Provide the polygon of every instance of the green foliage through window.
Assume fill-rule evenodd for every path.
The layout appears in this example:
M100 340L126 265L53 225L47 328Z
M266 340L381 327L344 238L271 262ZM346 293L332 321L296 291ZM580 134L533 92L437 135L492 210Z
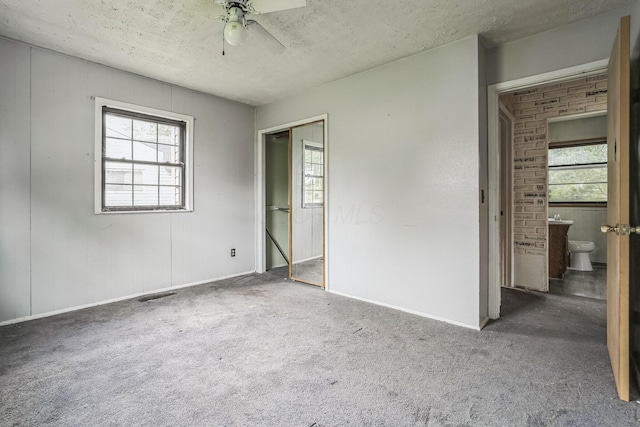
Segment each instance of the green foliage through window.
M566 203L607 202L607 145L603 143L570 147L554 148L549 149L549 202Z

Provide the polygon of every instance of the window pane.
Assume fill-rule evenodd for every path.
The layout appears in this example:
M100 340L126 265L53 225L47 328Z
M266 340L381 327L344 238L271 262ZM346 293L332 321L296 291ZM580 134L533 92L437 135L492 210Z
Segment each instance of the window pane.
M179 186L182 184L182 167L164 166L160 166L160 185L164 185Z
M167 206L172 206L181 205L181 199L180 201L181 192L179 187L163 186L160 189L160 205Z
M316 178L315 180L314 178L313 189L317 191L322 191L323 189L323 179L321 178Z
M587 184L567 184L549 185L549 200L553 202L607 202L607 183L589 183Z
M310 150L306 148L305 149L305 162L310 163L312 160L312 154Z
M169 162L170 163L178 163L180 160L180 150L179 146L165 145L158 145L158 162L163 163Z
M128 185L111 185L107 184L105 187L105 191L104 195L105 201L105 206L109 207L128 206L132 206L132 186Z
M142 141L157 142L157 124L151 122L139 120L133 120L133 139L135 140Z
M130 160L132 155L132 149L130 140L125 140L110 138L106 138L105 143L105 153L106 157L114 159L125 159Z
M323 155L322 151L318 151L314 150L313 152L312 150L312 161L313 163L322 164L323 160L323 158L322 160Z
M180 140L181 138L180 127L175 126L171 125L158 124L158 142L164 144L175 145L179 145L181 141Z
M315 176L322 176L323 174L322 165L315 165L314 163L312 174Z
M106 114L104 119L105 133L105 137L113 137L120 138L131 139L132 135L132 119L117 116Z
M105 169L105 184L127 184L131 185L133 183L132 166L129 164L123 163L109 162L105 162L104 171Z
M312 175L313 173L313 165L309 163L305 163L305 175Z
M157 186L158 182L159 166L155 165L134 164L134 184L138 184L153 185ZM157 188L155 190L157 193Z
M607 183L607 168L604 164L603 166L571 169L549 169L549 184L563 184L570 183L568 184L587 183Z
M304 202L305 204L309 203L313 203L313 191L305 191L305 198Z
M158 206L158 186L134 186L134 206Z
M184 139L187 123L177 120L173 123L158 123L166 119L134 114L128 116L128 111L110 110L103 106L104 116L103 127L104 131L103 196L106 208L133 208L148 207L153 209L161 206L172 207L181 207L184 203L184 175L185 171L184 158Z
M322 199L323 193L320 191L314 191L313 194L313 203L322 203L323 200Z
M155 162L157 161L157 144L153 143L133 141L133 156L134 160L150 161Z
M596 144L584 146L550 149L549 152L549 166L582 164L589 163L607 162L607 144Z

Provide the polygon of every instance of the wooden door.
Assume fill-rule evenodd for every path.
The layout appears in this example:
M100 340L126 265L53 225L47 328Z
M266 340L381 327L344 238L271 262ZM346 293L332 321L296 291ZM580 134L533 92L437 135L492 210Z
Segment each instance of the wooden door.
M608 231L607 244L607 344L619 397L625 401L629 400L629 238L622 225L629 225L629 158L630 58L630 17L623 17L621 21L610 57L608 69L608 184L607 223L610 227L604 227L603 231Z

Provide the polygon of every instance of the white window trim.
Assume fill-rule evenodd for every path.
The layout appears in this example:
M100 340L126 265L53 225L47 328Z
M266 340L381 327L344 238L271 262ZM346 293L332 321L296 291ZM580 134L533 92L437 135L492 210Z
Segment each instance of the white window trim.
M118 101L94 96L95 102L95 135L94 158L94 214L136 214L193 212L193 138L195 118L191 116ZM186 170L184 188L185 205L184 209L132 210L102 211L102 193L103 189L102 174L103 115L102 111L104 106L139 113L180 121L184 121L186 125L184 146L185 154L185 164Z

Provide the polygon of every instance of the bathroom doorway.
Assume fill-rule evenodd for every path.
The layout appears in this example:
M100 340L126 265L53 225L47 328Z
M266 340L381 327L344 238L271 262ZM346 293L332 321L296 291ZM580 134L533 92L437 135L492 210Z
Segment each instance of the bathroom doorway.
M488 87L490 214L497 218L499 211L500 171L499 142L499 102L502 95L518 96L519 110L530 116L531 122L514 123L513 183L514 211L514 253L541 255L542 249L548 249L547 239L539 240L535 237L548 236L547 181L540 179L547 177L547 154L545 144L547 119L554 116L567 116L606 110L608 115L607 154L608 175L607 222L600 230L607 233L607 291L606 310L599 310L600 314L606 311L607 347L619 398L629 402L631 370L638 378L635 324L629 317L637 316L637 282L635 264L631 258L640 225L629 220L637 219L637 204L629 203L638 199L629 189L635 188L629 183L637 178L638 164L637 150L638 144L637 127L629 126L629 120L635 121L637 115L630 115L629 110L632 106L630 84L636 84L630 77L630 61L636 71L638 61L629 56L630 20L628 16L621 19L609 59L514 81L493 85ZM500 317L501 289L499 280L499 229L497 221L493 225L490 221L490 270L489 315L496 319ZM562 84L568 79L585 80L571 90ZM547 91L534 90L536 85L547 85ZM543 298L565 298L561 296L537 294ZM515 220L516 213L524 213L521 219ZM561 111L551 112L560 105ZM517 259L513 269L519 269ZM535 192L530 188L529 184L535 186ZM603 103L605 108L595 107ZM514 173L520 169L519 177ZM536 230L527 237L526 233Z
M607 111L600 111L593 114L548 118L548 182L549 250L549 292L557 294L579 296L606 300L606 290L607 238L599 229L607 220Z
M512 228L510 235L512 246L511 274L513 287L549 292L548 267L547 222L548 214L546 169L547 165L547 119L554 116L569 116L597 108L606 109L606 87L602 88L608 60L603 60L587 64L490 86L488 90L489 144L489 218L494 218L489 223L489 317L495 319L500 318L501 285L509 282L502 279L504 262L501 251L505 233L500 221L501 201L510 196L512 209L511 218L507 220ZM500 138L500 103L514 116L511 138L512 142L512 154L501 153ZM511 189L505 194L500 181L505 179L504 173L512 178ZM562 86L568 82L573 82L575 87Z
M549 292L550 278L561 279L569 266L567 233L571 225L566 221L547 221L551 217L563 217L561 212L550 212L550 198L558 196L554 208L570 210L563 213L565 220L574 213L584 215L602 213L606 207L606 126L607 76L604 71L593 75L574 77L506 92L499 96L500 166L500 271L500 285L543 292ZM592 239L599 239L599 224L592 224L599 219L595 217L580 225ZM605 190L600 199L588 197L591 191L601 190L604 184ZM584 235L571 236L573 241L588 241ZM588 154L596 150L600 155L599 160L591 159ZM559 164L550 164L551 152L558 159ZM586 160L571 163L581 153ZM593 173L599 176L593 179L584 176ZM579 248L586 257L583 243ZM511 141L509 151L504 141ZM601 172L605 173L605 180L600 179Z

